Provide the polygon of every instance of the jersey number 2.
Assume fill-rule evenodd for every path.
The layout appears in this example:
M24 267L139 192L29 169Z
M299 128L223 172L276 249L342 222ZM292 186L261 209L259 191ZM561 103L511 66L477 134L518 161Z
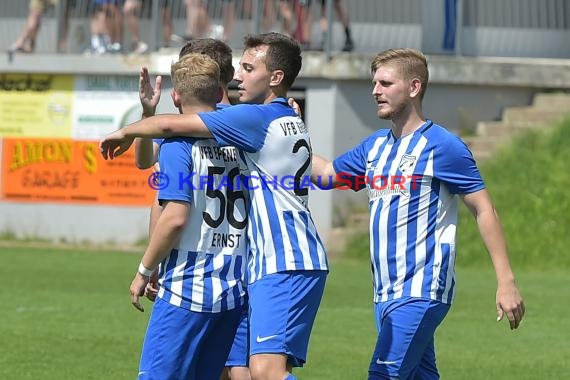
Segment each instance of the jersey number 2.
M308 188L306 187L301 188L301 181L306 171L309 167L312 154L310 144L304 139L299 139L293 147L292 153L297 153L300 149L305 148L308 152L308 157L296 173L294 180L294 191L295 195L300 196L308 196Z

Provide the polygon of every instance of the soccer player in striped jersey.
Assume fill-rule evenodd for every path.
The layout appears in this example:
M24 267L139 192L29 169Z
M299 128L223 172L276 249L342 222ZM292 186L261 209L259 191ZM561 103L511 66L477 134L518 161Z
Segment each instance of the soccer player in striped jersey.
M234 75L232 50L224 41L208 38L189 41L183 46L179 54L179 59L190 53L204 54L213 59L218 65L220 69L220 81L223 88L223 96L216 106L219 110L231 105L228 94L228 86ZM248 309L247 301L243 308L240 323L230 353L226 362L226 369L221 379L229 379L231 374L231 380L251 380L248 367L247 320ZM154 116L159 101L161 90L161 77L157 76L154 88L152 87L150 77L147 69L143 68L140 75L139 86L139 93L143 110L143 117ZM135 147L135 161L138 168L148 168L157 162L161 139L136 138L134 143ZM154 280L155 273L146 288L145 295L154 302L158 290ZM157 200L151 207L150 228L151 233L161 210Z
M250 306L249 322L250 368L253 379L296 379L290 372L292 366L302 366L306 359L309 337L322 296L328 268L325 251L308 209L308 185L303 186L302 180L310 174L312 152L308 132L302 120L287 103L286 94L301 68L301 50L299 44L290 38L276 32L245 37L245 49L235 76L241 101L245 103L214 112L195 115L160 115L142 120L113 133L102 140L100 146L103 156L111 159L127 150L135 137L162 137L174 135L204 137L214 136L221 145L231 145L238 148L242 173L250 199L248 236L250 247L248 262L248 290Z
M375 309L378 337L369 370L369 379L439 379L435 361L434 332L447 314L455 293L455 238L457 219L457 201L460 197L475 217L484 243L491 257L498 283L496 299L498 321L506 314L512 329L517 328L524 314L524 304L515 283L500 222L471 153L461 140L441 126L425 118L422 113L422 101L428 82L427 61L423 54L413 49L396 49L380 52L372 62L373 96L377 104L379 118L393 121L390 129L377 131L353 148L331 162L314 155L312 180L325 188L348 186L356 190L368 189L370 213L370 251L373 280Z
M162 172L161 179L167 181L159 190L158 198L164 206L130 289L131 301L136 308L143 311L139 301L153 271L161 262L160 288L150 319L142 351L138 379L161 378L218 379L222 372L241 317L245 293L242 281L247 251L246 230L247 223L246 198L241 190L236 190L240 178L235 148L219 146L214 139L180 138L167 138L161 144L159 161ZM219 67L211 58L201 54L190 54L172 65L173 99L180 112L206 112L214 110L222 94ZM219 186L225 181L236 186ZM203 183L202 178L208 178L207 184Z

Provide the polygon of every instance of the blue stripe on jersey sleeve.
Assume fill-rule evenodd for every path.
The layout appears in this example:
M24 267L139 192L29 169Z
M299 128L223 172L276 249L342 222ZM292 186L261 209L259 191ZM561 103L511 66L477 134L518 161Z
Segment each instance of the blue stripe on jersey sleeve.
M475 192L485 188L484 183L472 154L464 142L459 138L449 133L446 139L438 143L435 150L434 159L434 176L443 182L452 194L467 194Z
M169 182L165 187L159 190L158 197L160 201L172 200L193 202L193 190L189 184L185 179L192 175L193 170L192 151L192 143L194 140L186 138L173 138L169 139L165 139L161 145L159 159L159 163L162 175L158 177L161 180ZM161 186L164 184L157 184Z
M271 105L260 105L242 104L229 107L212 112L197 113L210 131L218 143L222 146L234 146L249 152L255 152L260 150L264 143L268 128L265 107L271 107Z

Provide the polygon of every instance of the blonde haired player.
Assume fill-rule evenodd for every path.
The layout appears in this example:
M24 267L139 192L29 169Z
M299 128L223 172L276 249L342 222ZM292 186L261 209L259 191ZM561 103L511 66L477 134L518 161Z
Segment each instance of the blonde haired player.
M143 346L138 379L171 378L198 379L218 379L222 372L240 320L245 293L242 282L245 265L247 215L245 208L245 198L237 184L239 173L235 149L230 147L221 147L212 139L180 138L166 138L161 144L159 161L163 180L168 178L169 185L159 190L158 198L163 208L130 289L132 304L139 310L143 310L139 301L153 271L161 264L159 279L160 286L149 323ZM188 54L172 65L171 74L174 89L172 95L175 106L183 113L208 112L214 110L222 95L219 67L211 58L201 54Z

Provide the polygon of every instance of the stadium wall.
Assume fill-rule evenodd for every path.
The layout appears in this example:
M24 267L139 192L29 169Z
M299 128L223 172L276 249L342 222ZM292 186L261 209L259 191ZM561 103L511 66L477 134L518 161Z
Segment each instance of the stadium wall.
M459 58L451 56L430 56L430 84L424 103L426 116L458 133L466 133L474 129L477 121L488 121L500 119L502 109L509 106L529 104L535 92L568 90L570 86L570 61L546 59ZM389 126L386 122L377 120L371 93L369 69L370 55L341 54L328 61L323 53L307 53L304 57L304 67L292 93L304 104L304 117L311 131L314 152L330 159L352 147L376 129ZM5 199L0 200L0 232L9 232L21 238L40 238L72 242L117 243L133 243L146 237L150 199L148 188L134 205L123 199L104 197L101 203L82 203L75 200L53 201ZM121 56L87 57L76 55L40 55L31 56L15 55L10 62L6 56L0 60L1 94L0 106L9 107L9 94L6 78L30 74L74 77L75 85L73 92L81 92L83 101L93 102L92 113L103 113L104 107L95 101L88 87L81 87L81 83L115 83L109 100L116 105L118 100L127 102L124 92L131 101L137 102L137 94L128 78L136 80L139 68L145 64L153 74L168 75L171 62L177 58L172 54L153 54L142 57ZM310 206L319 229L325 237L331 227L343 224L344 215L357 204L359 208L366 208L365 194L357 194L347 191L316 191L311 192ZM174 112L169 96L170 83L165 79L163 97L159 106L159 112ZM97 136L94 132L76 135L71 134L69 139L96 142ZM15 165L2 154L3 174ZM147 173L140 173L138 186L146 187ZM6 189L6 175L2 176L2 189ZM99 175L110 173L112 169L101 169ZM34 136L18 136L24 141ZM130 113L136 118L137 109ZM129 118L121 118L123 122L129 122ZM99 197L104 189L96 192ZM6 138L2 145L7 147Z

